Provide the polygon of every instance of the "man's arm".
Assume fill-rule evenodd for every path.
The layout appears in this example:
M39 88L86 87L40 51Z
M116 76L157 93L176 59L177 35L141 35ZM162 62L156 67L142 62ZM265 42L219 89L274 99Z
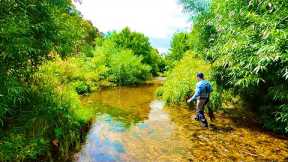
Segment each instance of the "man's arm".
M195 92L193 96L189 99L186 101L189 103L192 101L196 100L196 98L200 96L201 92L199 86L196 86Z
M210 88L209 92L210 90L209 95L213 90L212 85L209 83L209 90Z

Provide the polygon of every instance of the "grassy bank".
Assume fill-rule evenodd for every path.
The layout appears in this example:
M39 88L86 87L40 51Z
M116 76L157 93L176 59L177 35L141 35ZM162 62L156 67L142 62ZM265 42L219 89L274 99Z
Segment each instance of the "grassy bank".
M195 54L191 52L187 52L183 59L177 63L175 67L170 71L167 74L167 78L164 84L161 88L158 89L157 94L161 96L166 102L174 104L177 103L184 102L186 96L191 94L195 87L197 80L196 82L196 77L195 77L197 72L202 72L206 74L206 78L209 79L209 76L210 64L198 58Z

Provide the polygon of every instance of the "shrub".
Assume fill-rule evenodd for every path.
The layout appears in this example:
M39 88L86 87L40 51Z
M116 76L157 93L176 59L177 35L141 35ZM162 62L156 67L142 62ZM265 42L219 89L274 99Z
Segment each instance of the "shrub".
M119 85L124 85L140 83L144 81L150 77L150 75L151 67L147 65L141 63L142 59L143 58L133 55L132 51L126 50L122 50L117 54L113 55L109 64L110 68L109 72L111 81Z
M16 109L18 108L14 106L16 105L14 104L21 103L24 101L25 97L24 98L25 88L16 80L17 79L13 77L7 78L5 75L3 76L4 75L0 76L0 84L2 85L0 88L0 127L1 127L5 125L5 120L7 115L13 113L14 109Z
M0 160L3 161L23 161L28 159L31 160L36 160L39 155L40 154L44 155L48 149L49 151L49 142L46 140L42 138L33 139L29 139L24 135L11 133L6 137L3 138L0 145Z
M195 88L196 82L196 81L195 77L197 72L203 72L207 75L210 65L196 58L194 54L192 53L186 53L186 54L183 59L179 62L177 64L173 70L169 73L163 87L161 87L157 95L161 95L164 100L169 103L178 103L184 100L186 96L191 94L192 92L191 91Z
M122 85L135 84L140 83L150 78L151 74L151 68L149 65L142 63L143 58L134 54L132 50L126 49L117 48L112 41L108 39L101 43L103 45L96 48L94 58L93 56L92 63L99 69L106 69L104 74L100 76L103 79L107 79L111 82L118 85Z
M1 110L1 120L4 123L1 125L0 148L0 161L17 161L34 160L41 156L53 159L66 159L69 155L69 150L80 144L80 128L93 117L93 112L81 106L79 97L72 85L75 83L81 94L87 91L87 84L78 80L79 78L86 79L86 75L82 76L76 72L73 76L70 71L69 80L67 75L68 66L73 68L75 61L80 65L82 63L75 58L68 59L64 61L58 58L53 62L48 62L40 67L38 72L34 73L29 81L29 85L24 82L20 82L12 78L1 78L1 82L6 86L1 87L1 96L0 100ZM57 141L59 153L52 158L51 141Z
M67 157L70 149L76 144L80 142L80 134L79 129L83 123L74 113L74 109L81 109L79 97L76 92L66 87L58 87L53 83L57 83L53 77L39 74L35 75L28 86L22 84L22 88L24 91L21 95L22 100L16 100L8 105L10 110L14 110L5 115L9 118L9 123L5 124L5 129L1 126L1 131L5 130L3 137L0 138L0 161L19 161L36 159L40 156L46 156L50 154L50 142L53 140L57 140L59 145L59 159ZM14 98L18 98L17 94Z
M135 55L142 58L141 62L148 65L152 68L151 71L153 75L156 75L159 71L160 57L159 52L152 47L149 41L149 38L144 35L144 34L136 32L131 31L127 26L126 28L119 32L114 32L110 34L107 38L109 42L110 40L112 44L113 42L114 47L118 49L131 50L133 53Z
M89 85L85 84L87 83L81 82L79 82L81 81L74 83L75 89L78 94L82 95L86 94L90 92L90 88Z

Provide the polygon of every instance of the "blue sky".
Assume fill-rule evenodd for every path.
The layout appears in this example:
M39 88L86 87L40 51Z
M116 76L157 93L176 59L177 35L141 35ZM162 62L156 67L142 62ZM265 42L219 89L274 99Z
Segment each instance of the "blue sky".
M170 42L172 35L176 32L189 30L191 26L191 22L188 21L189 19L188 15L184 14L182 11L182 6L177 3L177 0L82 0L82 4L76 3L77 9L81 12L84 17L92 22L99 30L103 32L114 31L114 30L118 31L122 29L127 26L132 30L143 33L150 38L150 42L152 43L153 47L157 48L161 52L167 52L170 46Z

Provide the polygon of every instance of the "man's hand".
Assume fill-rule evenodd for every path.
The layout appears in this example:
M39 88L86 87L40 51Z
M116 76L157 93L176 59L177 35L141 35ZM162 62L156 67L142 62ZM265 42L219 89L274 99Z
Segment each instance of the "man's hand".
M187 103L190 104L193 100L192 96L191 98L187 100Z

